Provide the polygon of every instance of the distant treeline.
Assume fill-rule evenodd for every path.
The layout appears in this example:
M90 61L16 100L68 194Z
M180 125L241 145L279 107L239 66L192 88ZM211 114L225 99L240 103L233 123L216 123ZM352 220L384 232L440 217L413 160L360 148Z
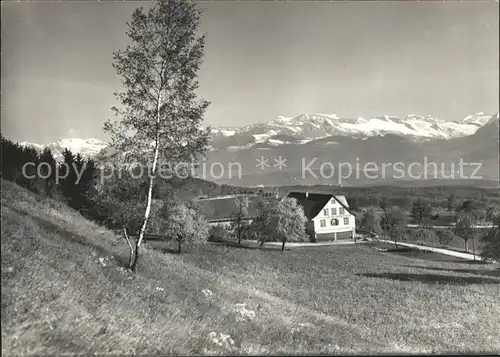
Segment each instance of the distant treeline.
M32 147L19 145L1 136L1 152L2 156L1 171L2 178L13 182L35 193L65 201L70 207L80 210L90 205L89 197L94 185L98 170L94 162L84 158L79 154L74 154L66 148L62 154L64 159L60 162L56 162L50 149L46 148L42 152L38 152Z
M413 201L420 198L426 200L435 208L441 208L446 209L449 205L449 199L452 194L457 201L475 200L492 203L498 203L500 200L500 194L497 189L469 187L455 187L451 186L435 187L409 187L381 186L359 187L331 186L322 185L306 186L301 186L285 186L279 187L280 196L285 194L291 190L298 190L302 191L307 190L315 192L324 192L333 193L337 195L345 195L349 202L357 207L378 207L381 200L387 200L391 206L398 206L404 208L410 208ZM277 187L266 187L260 189L266 192L275 192Z

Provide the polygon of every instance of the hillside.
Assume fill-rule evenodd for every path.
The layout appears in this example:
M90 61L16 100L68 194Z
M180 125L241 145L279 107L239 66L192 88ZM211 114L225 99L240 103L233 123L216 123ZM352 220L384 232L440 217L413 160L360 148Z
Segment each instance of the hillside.
M498 293L500 278L492 267L472 266L465 262L431 262L409 257L391 257L367 247L358 246L280 251L274 250L230 249L212 245L193 246L183 255L166 254L146 248L137 275L132 275L120 267L129 252L122 238L86 220L63 204L39 197L11 183L2 180L1 234L2 314L2 355L97 354L170 354L174 355L236 353L248 354L337 353L432 353L455 351L498 351L500 344L497 332L500 328Z

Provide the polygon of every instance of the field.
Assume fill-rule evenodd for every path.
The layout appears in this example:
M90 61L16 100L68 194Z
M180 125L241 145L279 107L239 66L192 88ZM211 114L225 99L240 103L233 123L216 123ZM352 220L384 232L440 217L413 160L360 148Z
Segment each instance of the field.
M87 220L61 203L41 198L9 182L2 181L2 236L1 240L2 294L2 355L41 355L69 353L102 354L211 354L384 353L494 352L500 350L500 270L498 266L475 264L433 254L418 255L381 252L368 245L360 245L291 249L283 253L278 249L239 249L210 244L188 247L183 254L168 254L146 247L135 276L122 268L129 252L123 239Z

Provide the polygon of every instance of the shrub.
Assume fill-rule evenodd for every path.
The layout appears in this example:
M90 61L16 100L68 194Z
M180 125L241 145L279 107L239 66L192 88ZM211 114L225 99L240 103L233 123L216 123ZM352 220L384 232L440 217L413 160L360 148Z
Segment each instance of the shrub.
M447 245L453 240L454 234L449 230L438 230L437 229L436 234L439 244L443 245Z
M432 243L436 242L437 238L436 233L433 229L429 229L420 228L416 229L410 229L408 235L410 240L417 242L428 243Z
M210 227L209 230L209 237L208 239L212 241L227 240L230 236L230 231L227 227L222 224L218 224L218 225Z
M487 233L480 239L485 244L481 253L481 256L486 259L490 259L500 261L500 229L498 225L500 224L500 216L495 218L494 223L498 226L488 229Z

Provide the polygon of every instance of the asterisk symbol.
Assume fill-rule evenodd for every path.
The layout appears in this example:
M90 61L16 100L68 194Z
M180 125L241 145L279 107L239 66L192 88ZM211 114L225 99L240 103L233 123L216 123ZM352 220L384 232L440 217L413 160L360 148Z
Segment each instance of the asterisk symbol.
M264 170L265 167L269 167L269 164L267 163L269 160L269 159L262 156L261 155L260 159L258 158L256 159L257 163L256 167L260 167L261 170Z
M277 163L273 166L276 167L278 167L280 171L281 171L283 167L287 167L286 163L287 159L286 158L282 158L281 154L278 158L273 160Z

